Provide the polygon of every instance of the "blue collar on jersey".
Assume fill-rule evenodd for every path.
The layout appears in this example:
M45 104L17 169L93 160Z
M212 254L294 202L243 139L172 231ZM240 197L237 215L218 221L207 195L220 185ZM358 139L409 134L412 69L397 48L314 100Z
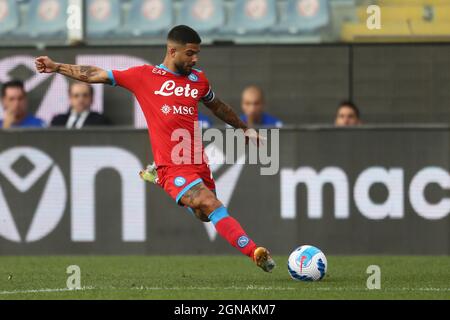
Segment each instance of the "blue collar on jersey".
M176 72L171 71L170 69L163 64L159 64L161 65L157 65L156 67L160 68L168 72L177 76L181 76L181 74ZM201 70L194 68L191 69L194 70L198 72L201 72Z
M163 64L158 65L157 67L162 69L168 72L177 76L180 76L181 74L172 71Z

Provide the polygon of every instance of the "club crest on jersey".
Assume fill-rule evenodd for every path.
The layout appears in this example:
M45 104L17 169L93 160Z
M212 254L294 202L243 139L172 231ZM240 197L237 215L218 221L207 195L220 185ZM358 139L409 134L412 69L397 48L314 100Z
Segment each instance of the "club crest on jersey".
M241 236L238 240L237 242L240 248L244 248L249 242L249 238L245 236Z
M188 77L191 81L195 82L199 80L198 79L197 75L196 75L193 73L191 73Z
M180 187L186 183L186 179L183 177L179 176L174 179L174 184L178 187Z
M184 86L176 86L176 85L175 81L171 80L167 80L162 84L160 89L155 91L154 90L154 94L164 96L173 96L171 95L188 97L197 98L199 93L198 89L191 89L190 84L188 83Z

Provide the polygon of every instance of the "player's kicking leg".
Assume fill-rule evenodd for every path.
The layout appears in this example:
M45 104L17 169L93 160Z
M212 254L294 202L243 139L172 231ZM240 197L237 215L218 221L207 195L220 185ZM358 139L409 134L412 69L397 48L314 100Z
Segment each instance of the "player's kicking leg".
M243 253L252 258L253 261L266 272L270 272L275 267L275 263L271 257L269 251L263 247L257 247L252 240L250 240L238 222L233 218L229 216L227 210L223 205L216 197L217 196L201 182L195 185L190 189L181 197L180 202L187 207L190 208L197 218L204 222L212 221L216 228L217 232L231 244ZM139 173L140 177L144 180L156 184L158 180L156 165L153 163Z
M244 254L248 256L261 268L267 272L271 272L275 265L275 263L267 249L263 247L258 247L247 235L237 220L229 215L224 205L216 198L215 194L204 185L204 183L200 182L192 187L181 197L180 202L184 205L191 208L196 216L202 221L206 222L211 221L214 225L218 233L232 245Z

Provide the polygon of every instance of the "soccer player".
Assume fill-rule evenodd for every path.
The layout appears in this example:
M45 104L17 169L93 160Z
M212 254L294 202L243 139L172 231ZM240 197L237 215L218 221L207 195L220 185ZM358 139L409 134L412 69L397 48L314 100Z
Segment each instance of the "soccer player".
M275 267L275 263L267 249L256 245L248 236L237 220L230 216L227 209L216 197L214 180L204 156L203 144L198 148L191 148L189 157L191 162L179 164L172 159L172 152L178 142L171 139L173 131L181 128L187 130L193 138L198 118L198 102L202 101L217 117L235 128L244 130L246 138L259 142L261 138L253 132L242 122L230 106L219 99L212 90L204 73L194 67L198 60L201 40L197 32L188 26L180 25L170 30L167 39L167 50L163 63L157 66L145 65L130 68L124 71L114 70L107 71L94 66L74 65L53 62L48 56L37 57L35 62L38 72L43 73L56 72L74 79L91 83L103 83L126 88L135 95L146 118L154 157L155 165L148 168L143 176L149 176L168 193L177 203L190 209L201 221L213 223L218 233L242 253L248 256L264 271L269 272ZM200 164L195 160L201 158Z

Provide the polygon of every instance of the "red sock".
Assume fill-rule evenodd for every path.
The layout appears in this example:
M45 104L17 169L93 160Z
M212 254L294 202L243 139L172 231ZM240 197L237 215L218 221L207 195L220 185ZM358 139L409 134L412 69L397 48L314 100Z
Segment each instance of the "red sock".
M253 253L257 246L247 235L237 220L228 215L226 208L222 206L213 211L209 216L210 220L213 222L218 233L224 238L233 246L246 255L253 258Z

